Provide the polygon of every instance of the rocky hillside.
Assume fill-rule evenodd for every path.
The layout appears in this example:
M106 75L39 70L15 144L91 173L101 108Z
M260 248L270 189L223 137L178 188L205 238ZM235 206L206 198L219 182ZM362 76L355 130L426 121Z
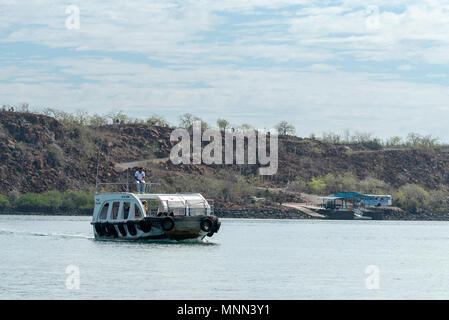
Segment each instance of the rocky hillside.
M329 144L314 140L289 137L283 140L283 152L280 152L280 171L276 179L277 184L285 183L295 175L299 175L306 181L313 177L320 176L330 173L352 172L362 179L368 176L374 177L384 181L396 187L409 183L421 185L429 189L435 189L442 185L449 186L449 148L445 146L433 148L405 148L372 150L355 145Z
M84 189L91 187L95 184L98 163L99 181L118 181L119 173L115 168L116 163L139 159L144 159L167 155L170 149L169 140L170 132L168 128L149 128L145 126L134 126L130 127L114 126L99 128L84 128L73 126L64 126L54 119L46 116L28 113L0 112L0 179L1 193L5 194L13 190L20 192L41 192L49 190Z
M156 169L150 175L158 173L158 178L169 178L175 174L214 177L214 173L226 171L235 172L247 177L252 177L251 183L259 183L281 188L298 176L306 180L329 173L351 172L361 178L373 176L395 186L400 186L407 183L415 183L431 189L441 186L449 187L449 149L445 147L426 149L401 148L395 149L371 150L362 146L354 145L329 144L314 140L291 137L281 137L279 143L279 171L275 176L259 180L256 174L257 166L211 166L195 165L175 166L167 159L173 144L169 140L171 129L164 127L154 127L144 124L107 125L95 128L78 126L71 124L63 124L50 117L29 113L8 112L2 111L0 117L0 193L7 194L12 191L21 192L41 192L49 190L84 189L91 188L95 185L97 166L100 180L111 182L123 178L123 168L132 168L140 164L149 165Z

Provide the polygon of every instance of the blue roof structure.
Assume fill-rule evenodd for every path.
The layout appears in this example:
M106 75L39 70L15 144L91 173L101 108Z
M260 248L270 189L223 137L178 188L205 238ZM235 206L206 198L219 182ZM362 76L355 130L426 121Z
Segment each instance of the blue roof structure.
M338 192L338 193L331 195L321 198L331 200L344 199L365 200L372 200L376 198L374 196L370 196L355 192Z

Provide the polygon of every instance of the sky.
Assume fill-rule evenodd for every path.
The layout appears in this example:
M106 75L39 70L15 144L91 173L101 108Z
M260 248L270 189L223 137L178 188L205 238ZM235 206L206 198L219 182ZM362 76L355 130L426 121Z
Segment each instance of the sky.
M153 114L161 115L174 125L182 113L191 113L212 124L219 118L225 118L235 125L248 123L258 128L270 128L283 119L294 125L298 136L308 136L312 133L353 131L370 132L382 138L395 135L405 136L410 132L433 135L449 143L449 1L402 0L352 1L265 0L101 1L94 0L69 2L46 0L0 0L0 104L16 105L24 102L36 109L48 107L70 111L83 110L98 114L121 110L133 117L147 117Z

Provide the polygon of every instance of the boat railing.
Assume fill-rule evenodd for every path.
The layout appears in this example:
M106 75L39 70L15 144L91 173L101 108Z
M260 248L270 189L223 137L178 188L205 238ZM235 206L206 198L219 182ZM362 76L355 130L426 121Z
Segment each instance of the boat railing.
M118 185L119 192L130 192L130 184L131 185L135 188L131 188L131 190L137 190L135 189L136 185L136 182L97 182L96 185L96 189L95 193L97 194L103 192L108 192L103 190L102 186L107 188L108 187L117 187ZM151 193L149 192L158 193L160 190L161 184L159 183L146 183L145 188L145 190L143 190L143 193ZM114 191L117 192L117 189Z

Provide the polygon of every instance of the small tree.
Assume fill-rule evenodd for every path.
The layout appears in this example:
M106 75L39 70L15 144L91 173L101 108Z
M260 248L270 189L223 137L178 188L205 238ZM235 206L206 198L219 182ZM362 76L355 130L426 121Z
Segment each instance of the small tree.
M394 136L390 138L389 138L386 143L387 146L400 146L402 143L402 138L398 136Z
M164 117L154 114L149 118L148 118L146 122L150 125L152 126L167 127L169 126L168 122L166 121Z
M420 142L421 138L421 135L417 133L412 132L407 135L407 145L412 146L418 146Z
M230 124L227 120L219 118L218 120L217 118L217 125L220 130L225 131L230 125Z
M356 131L354 135L351 138L351 142L356 144L359 143L361 144L372 141L375 139L376 139L371 132L360 132Z
M27 103L23 103L19 106L18 110L21 112L27 113L30 112L29 108L29 104Z
M89 118L89 125L94 127L98 127L109 124L108 123L108 121L106 117L105 116L97 115L99 114L95 114Z
M328 143L340 143L341 141L342 140L340 135L332 132L326 133L328 132L323 132L321 141Z
M84 126L88 125L90 121L90 118L88 112L84 110L78 109L75 113L74 119L79 125Z
M189 113L185 113L179 117L179 127L184 128L188 130L192 129L194 123L196 118L193 114Z
M296 133L295 127L287 122L288 121L280 121L275 127L280 135L295 135Z
M128 115L127 115L121 111L117 112L112 112L108 114L108 116L112 121L113 124L124 124L129 122L129 118Z
M423 136L417 133L411 133L407 134L407 144L408 146L419 147L433 147L439 144L439 139L437 138L432 137L431 135Z
M439 138L435 138L430 135L426 135L421 138L421 146L428 147L433 147L439 144Z
M201 123L201 127L202 131L206 130L209 126L206 122L201 119L202 118L197 117L190 113L185 113L179 117L179 127L184 128L188 130L192 130L193 126L195 122L200 121Z

